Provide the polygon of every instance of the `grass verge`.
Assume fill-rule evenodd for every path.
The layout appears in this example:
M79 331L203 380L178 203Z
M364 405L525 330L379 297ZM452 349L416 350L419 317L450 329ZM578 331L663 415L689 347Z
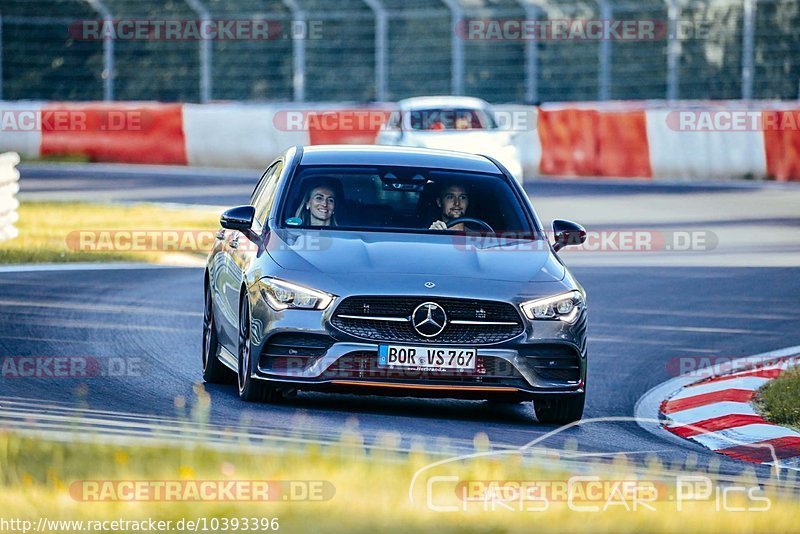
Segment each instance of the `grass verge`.
M48 155L35 158L29 158L21 155L21 160L25 163L45 163L47 164L56 163L70 164L75 163L90 163L91 159L88 155L80 154L66 154L62 155Z
M145 262L168 263L178 256L188 254L197 258L205 258L213 241L213 232L217 231L219 214L212 210L192 208L170 208L146 204L126 206L83 203L22 202L19 208L18 238L0 242L0 264L21 263L137 261Z
M414 487L415 503L409 501L409 484L416 472L434 460L423 453L365 452L354 432L335 445L306 445L299 449L280 452L260 452L241 444L238 451L224 452L198 446L119 446L100 443L63 443L0 432L0 519L64 521L153 520L170 521L174 533L179 520L206 521L206 531L245 531L241 524L233 529L233 519L277 519L281 532L434 532L441 534L466 532L682 532L702 527L703 533L798 532L796 496L770 494L770 508L764 512L764 502L753 501L741 492L727 497L723 507L713 492L696 501L677 503L671 475L654 462L645 476L620 460L601 473L601 482L660 481L665 489L658 497L636 507L629 498L623 505L620 492L614 495L606 484L596 499L587 491L571 502L548 493L548 502L540 498L519 503L512 496L504 504L487 506L486 501L467 502L457 497L456 491L478 481L536 481L562 484L576 474L559 469L552 459L548 470L530 465L513 455L465 460L426 470ZM247 502L224 500L192 502L179 498L167 500L107 500L121 497L123 484L132 481L145 484L181 482L187 488L194 481L271 481L267 501ZM316 493L307 491L311 480L327 488ZM59 524L57 532L79 531L82 527ZM452 511L434 510L432 506L456 506ZM742 480L750 488L756 483L752 480ZM249 531L268 531L263 526ZM592 475L591 468L580 475ZM130 525L121 531L134 531Z
M791 369L764 385L757 394L757 405L765 419L776 424L787 426L800 430L800 366Z

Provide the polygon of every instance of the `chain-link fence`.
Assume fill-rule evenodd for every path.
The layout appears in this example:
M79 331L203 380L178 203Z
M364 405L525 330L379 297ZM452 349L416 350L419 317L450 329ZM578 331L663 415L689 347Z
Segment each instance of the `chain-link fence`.
M800 98L800 3L795 0L342 0L317 0L0 0L0 99L93 100L148 100L202 102L213 100L306 101L388 101L425 94L461 94L477 96L494 103L627 99L701 99Z

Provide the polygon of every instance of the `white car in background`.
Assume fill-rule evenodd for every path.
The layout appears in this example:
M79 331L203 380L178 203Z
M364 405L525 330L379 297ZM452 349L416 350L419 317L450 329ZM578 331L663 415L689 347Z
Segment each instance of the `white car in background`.
M503 164L520 184L523 180L523 170L519 152L514 142L515 130L502 128L496 119L495 113L487 102L479 98L450 96L432 96L411 98L399 101L399 112L391 113L389 120L381 127L376 139L376 144L452 150L491 156Z

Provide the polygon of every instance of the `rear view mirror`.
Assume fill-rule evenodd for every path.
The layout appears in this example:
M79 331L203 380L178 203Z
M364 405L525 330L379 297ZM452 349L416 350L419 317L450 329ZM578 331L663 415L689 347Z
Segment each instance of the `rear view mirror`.
M422 192L427 182L427 178L419 174L416 174L412 176L398 176L391 172L384 174L381 178L383 190L391 190L407 192Z
M251 229L254 220L255 212L255 207L248 205L231 208L225 211L220 218L220 223L223 228L232 230L245 231Z
M567 246L578 245L583 244L586 240L586 230L580 225L574 222L566 220L554 220L552 224L554 239L553 247L556 252Z

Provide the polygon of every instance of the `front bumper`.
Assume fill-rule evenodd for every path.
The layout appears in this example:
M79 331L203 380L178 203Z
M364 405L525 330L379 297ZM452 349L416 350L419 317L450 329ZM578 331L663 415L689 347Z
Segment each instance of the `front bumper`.
M477 350L478 365L474 372L382 368L378 366L378 348L381 342L358 339L340 331L330 324L330 311L286 310L277 313L260 300L254 307L253 341L253 378L268 381L285 389L316 390L409 396L473 398L535 398L541 396L581 394L585 391L587 359L586 340L586 309L572 325L559 321L525 321L524 332L505 342L488 345L470 345L448 344L440 347L471 347ZM417 343L385 342L397 345L425 345L424 339Z

